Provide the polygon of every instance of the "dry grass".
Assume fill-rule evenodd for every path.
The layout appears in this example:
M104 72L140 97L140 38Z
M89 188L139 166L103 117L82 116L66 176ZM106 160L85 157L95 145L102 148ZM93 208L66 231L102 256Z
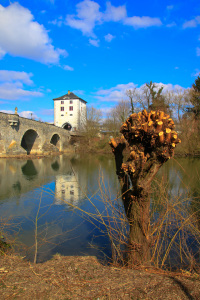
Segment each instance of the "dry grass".
M160 273L156 270L119 268L111 266L104 266L98 262L95 257L64 257L56 254L53 259L41 264L32 264L19 257L7 255L0 262L0 298L4 299L84 299L114 300L137 299L156 300L160 299L169 300L173 299L186 300L198 300L200 296L200 283L199 278L190 274L173 274L164 272Z

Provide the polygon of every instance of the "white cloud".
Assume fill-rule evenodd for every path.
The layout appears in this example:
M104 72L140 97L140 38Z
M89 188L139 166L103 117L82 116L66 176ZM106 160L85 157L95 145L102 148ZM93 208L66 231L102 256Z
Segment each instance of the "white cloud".
M177 26L177 25L174 21L170 23L165 26L169 28L173 27Z
M73 93L79 95L84 95L85 91L83 90L73 90Z
M130 89L133 89L137 86L133 83L130 83L126 84L119 84L116 86L106 90L102 89L97 92L95 97L99 100L102 101L117 102L123 99L127 98L126 95L126 91Z
M57 19L55 19L52 21L47 22L54 25L58 25L56 26L61 27L62 26L64 22L63 21L63 17L61 16Z
M114 6L109 2L107 2L107 8L104 15L104 20L107 21L112 21L117 22L126 18L127 16L126 6L125 5L116 7Z
M29 78L33 75L31 73L19 72L15 71L1 70L0 73L0 84L0 99L9 100L23 100L28 99L31 97L40 97L44 95L42 93L38 91L30 90L25 89L24 85L29 85L33 84L33 81Z
M58 63L60 55L67 55L67 51L59 49L55 49L50 38L49 37L47 31L44 26L35 21L33 16L30 11L16 2L6 7L0 6L0 58L7 53L11 55L16 56L23 57L31 59L44 63Z
M99 42L101 41L93 39L89 39L89 43L94 46L97 47L99 47Z
M128 17L124 20L124 24L132 26L137 29L138 28L145 28L153 26L161 26L162 24L161 20L158 18L152 18L147 16L137 17L139 16L134 16L132 17Z
M7 51L4 51L0 46L0 59L1 59L5 56L6 52Z
M94 26L100 22L102 18L102 14L99 10L100 7L99 4L93 1L88 0L84 0L76 5L76 7L77 15L67 15L66 18L66 24L73 28L81 30L84 35L92 37L96 37L94 33L93 32Z
M174 7L174 5L169 5L168 7L167 5L167 10L172 10Z
M101 101L110 102L117 102L123 99L126 100L128 99L126 92L128 90L136 89L136 93L142 97L143 95L145 84L144 84L139 87L138 88L135 83L131 82L127 84L119 84L114 87L112 87L109 89L102 89L96 92L94 97ZM176 93L176 91L185 89L178 85L176 85L159 83L155 83L156 85L156 89L158 92L159 88L163 87L163 94L168 93L166 92L172 91ZM135 100L137 101L137 96Z
M28 85L34 84L33 83L33 81L29 78L33 76L33 74L31 73L22 72L16 71L0 70L0 82L5 81L10 82L19 80L20 81Z
M76 5L76 14L66 16L66 25L79 30L85 35L94 39L97 38L93 31L96 25L104 24L102 23L107 22L121 22L122 24L131 26L135 28L145 28L153 26L159 26L163 24L159 18L154 18L147 16L138 16L128 17L127 14L126 6L124 5L116 7L107 1L105 13L100 11L100 6L97 2L89 0L85 0L80 2Z
M105 37L104 35L104 37L107 42L110 42L116 37L108 33Z
M1 112L9 114L14 114L14 111L10 110L0 110Z
M38 118L36 114L32 111L21 111L23 112L18 112L19 116L22 117L27 118L31 119L30 118L34 119ZM0 110L1 112L9 114L14 114L14 111L10 110Z
M38 118L36 114L32 111L23 111L18 113L20 117L29 118L30 119L34 119Z
M199 24L200 26L200 16L196 16L195 18L189 21L186 21L183 25L183 29L190 28L194 28L198 26Z
M195 77L196 77L200 75L200 69L195 69L195 72L191 75Z
M74 68L69 66L70 65L66 65L62 68L64 68L64 70L70 71L74 71Z
M183 25L184 30L186 28L193 28L197 26L196 20L192 19L194 20L186 21Z
M10 100L14 100L27 99L31 97L40 97L44 95L40 92L34 91L24 90L20 83L16 82L14 83L6 83L0 84L0 99Z

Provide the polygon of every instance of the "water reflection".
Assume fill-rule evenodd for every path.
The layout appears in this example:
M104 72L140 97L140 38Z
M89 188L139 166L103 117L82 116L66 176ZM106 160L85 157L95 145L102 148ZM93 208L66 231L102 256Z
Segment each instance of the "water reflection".
M32 160L28 160L25 165L21 166L23 167L21 168L22 172L28 181L29 180L33 180L34 178L38 173Z
M119 190L118 185L117 177L115 173L115 164L112 156L90 156L82 158L78 156L58 156L58 157L28 160L0 159L0 218L7 219L12 218L12 224L20 223L22 229L18 234L18 240L23 241L26 245L29 258L33 257L34 246L35 219L40 206L39 215L38 241L40 246L38 260L42 261L47 259L57 252L66 255L99 255L98 251L89 247L89 243L93 242L98 248L105 244L104 251L107 255L110 255L110 250L109 241L106 236L93 239L95 235L100 237L101 227L85 221L81 216L81 210L91 212L95 212L95 208L87 199L92 199L93 203L100 213L104 210L104 205L99 194L99 177L103 174L105 185L105 190L109 191L109 197L115 198ZM157 182L167 182L167 188L166 192L169 199L173 199L175 195L180 198L184 198L189 191L191 195L189 204L187 203L188 210L191 214L200 209L200 203L199 199L200 191L199 181L200 163L200 159L179 159L175 160L171 160L163 166L158 175L154 185L152 196L155 200L152 209L156 210L158 214L162 212L163 207L162 198L158 193ZM73 210L76 205L80 210ZM196 213L195 217L200 217Z
M87 197L86 196L87 178L85 177L81 178L78 173L76 174L73 172L68 173L70 174L64 175L57 175L55 179L55 200L54 204L58 205L65 204L77 206L81 203L79 202Z
M18 181L12 185L12 187L17 193L21 193L22 188L20 182Z
M51 166L54 171L58 171L60 167L58 161L56 161L52 163Z

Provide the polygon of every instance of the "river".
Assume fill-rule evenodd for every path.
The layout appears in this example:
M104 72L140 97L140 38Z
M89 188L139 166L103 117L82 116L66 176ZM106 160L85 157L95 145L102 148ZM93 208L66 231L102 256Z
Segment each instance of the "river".
M50 259L54 254L59 253L63 255L95 255L102 258L111 257L111 249L108 236L105 232L105 226L99 220L100 214L105 216L105 198L112 201L118 197L116 201L120 205L119 189L113 157L108 155L97 156L93 155L76 155L70 156L62 155L60 156L30 160L16 159L0 159L0 216L2 235L9 234L11 240L19 251L29 259L33 260L37 245L37 261L41 262ZM187 209L197 220L197 228L199 224L198 215L200 188L199 182L200 170L200 159L176 158L168 161L160 170L153 185L152 197L154 201L151 205L154 220L159 217L163 207L163 197L169 197L169 203L172 203L174 198L183 199L187 197ZM195 242L194 248L198 247Z

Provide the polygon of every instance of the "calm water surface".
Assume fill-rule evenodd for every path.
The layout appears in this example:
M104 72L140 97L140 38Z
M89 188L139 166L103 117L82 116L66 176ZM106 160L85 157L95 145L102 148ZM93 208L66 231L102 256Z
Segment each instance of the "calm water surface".
M19 245L23 244L23 251L31 261L34 254L36 219L38 234L37 238L39 247L38 252L38 261L43 261L52 257L56 252L65 255L94 255L99 256L106 255L110 256L111 252L108 238L102 232L102 225L99 225L97 221L88 222L85 218L91 218L87 213L82 216L82 211L90 213L103 212L105 208L101 198L102 193L99 189L103 177L105 185L103 188L107 196L113 199L117 196L119 187L115 173L115 168L113 156L83 156L76 155L72 157L66 156L30 160L0 159L0 213L1 223L4 224L4 229L15 237L15 243ZM189 190L194 195L198 197L200 193L199 179L200 173L200 159L193 159L183 158L181 159L171 160L165 164L159 172L157 178L162 179L168 182L169 195L173 196L183 194Z

